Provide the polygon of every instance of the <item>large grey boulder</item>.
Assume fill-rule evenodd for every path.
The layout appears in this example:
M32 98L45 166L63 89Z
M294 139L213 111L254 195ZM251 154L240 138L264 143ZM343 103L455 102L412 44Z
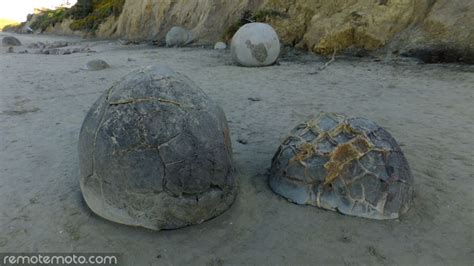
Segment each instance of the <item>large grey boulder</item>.
M188 30L178 26L173 26L168 32L166 36L166 45L170 47L177 46L184 46L194 41L194 34L190 31L188 31Z
M270 25L263 23L249 23L241 27L235 34L232 39L231 46L231 51L232 57L236 63L242 66L254 67L271 65L276 61L280 53L280 44L277 33L275 31Z
M157 230L178 228L193 224L197 224L221 214L232 204L236 194L236 183L232 157L232 151L226 119L223 110L187 77L164 66L153 66L131 72L104 93L94 104L87 115L81 129L79 142L80 180L81 189L87 205L98 215L115 222Z
M362 118L347 118L341 115L330 113L322 113L314 118L298 125L281 144L273 159L269 181L270 186L274 192L295 203L311 205L349 215L375 219L392 219L397 218L409 208L412 201L413 191L413 178L407 161L401 149L393 137L385 130L370 120Z
M2 46L20 46L21 44L21 42L16 38L12 36L5 36L7 37L3 37L2 42Z

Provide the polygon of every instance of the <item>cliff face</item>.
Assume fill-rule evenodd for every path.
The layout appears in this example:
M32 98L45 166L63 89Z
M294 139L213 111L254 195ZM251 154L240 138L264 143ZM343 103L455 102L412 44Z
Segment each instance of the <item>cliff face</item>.
M424 0L354 0L332 1L319 0L315 1L296 0L292 1L276 0L270 0L264 5L268 8L273 8L285 12L286 16L270 19L270 23L275 25L285 43L292 43L318 53L326 54L331 53L335 50L341 51L350 48L366 50L373 50L383 47L411 24L420 21L426 13L429 3Z
M193 1L182 0L125 0L120 16L110 16L95 31L96 36L104 38L122 38L136 40L163 40L168 30L173 26L181 26L193 31L199 43L211 43L222 40L228 40L239 26L249 21L267 22L275 28L284 44L298 47L322 54L330 54L334 52L364 53L376 50L383 50L403 54L417 56L428 62L445 61L455 61L474 62L474 1L470 0L313 0L200 0ZM48 32L67 33L71 20L66 20L60 25L48 28Z
M448 62L461 61L470 63L474 63L474 1L470 0L437 0L431 7L422 21L410 27L401 33L392 43L392 50L400 50L400 52L409 55L419 57L428 62L438 62L436 61Z
M227 32L239 22L247 11L255 15L248 18L271 24L276 29L283 44L292 45L323 54L329 54L335 51L371 51L386 47L393 51L413 55L422 55L426 57L435 57L447 51L456 54L457 61L471 61L474 50L473 44L474 4L471 0L338 0L331 1L321 0L235 0L231 1L221 0L201 0L197 1L177 0L126 0L122 14L117 18L112 17L100 27L97 33L98 37L118 37L143 40L150 39L161 39L172 26L179 25L194 31L199 42L213 42L224 39Z
M197 1L179 0L126 0L122 13L118 18L113 21L108 21L101 26L97 33L99 37L119 37L140 40L160 39L164 37L169 29L173 26L179 25L195 32L200 42L212 42L221 39L222 35L231 24L240 19L242 13L246 10L254 10L260 5L259 1L247 0L237 0L233 1L221 0L201 0Z

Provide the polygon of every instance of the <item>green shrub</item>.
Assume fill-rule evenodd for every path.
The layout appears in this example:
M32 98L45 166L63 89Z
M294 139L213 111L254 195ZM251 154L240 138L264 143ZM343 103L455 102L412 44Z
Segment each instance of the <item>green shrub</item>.
M42 10L38 15L36 20L31 24L31 28L34 30L38 30L42 31L46 30L46 28L50 26L54 26L57 23L61 23L67 16L67 8L57 8L59 9L51 10Z
M91 0L78 0L77 3L68 10L69 15L74 19L81 19L85 17L90 14L93 10L93 1Z
M61 23L65 19L70 17L74 20L69 27L73 30L80 30L94 32L106 19L112 15L117 16L121 14L125 0L79 0L72 8L60 8L53 10L44 9L40 13L36 15L36 20L31 25L32 30L38 30L42 31L46 30L49 26L53 26L57 23ZM15 30L15 26L8 26L5 30ZM31 20L31 15L28 19Z
M81 18L74 20L69 27L73 30L81 30L93 32L97 30L101 23L102 23L109 17L113 15L117 16L121 14L125 0L93 0L92 3L92 8L89 13Z

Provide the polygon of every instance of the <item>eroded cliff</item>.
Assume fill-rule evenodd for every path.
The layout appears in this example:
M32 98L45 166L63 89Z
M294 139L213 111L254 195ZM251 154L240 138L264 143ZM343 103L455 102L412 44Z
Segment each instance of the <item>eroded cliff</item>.
M330 54L335 51L359 54L375 51L382 51L417 56L428 62L445 62L456 61L473 63L474 59L474 2L470 0L338 0L331 1L319 0L304 0L201 0L197 1L179 0L125 0L120 14L111 15L92 31L95 36L103 38L121 38L135 40L163 40L166 33L172 26L178 25L194 31L198 43L210 43L231 38L232 34L240 25L252 21L267 22L275 28L283 44L294 46L322 54ZM59 25L50 26L46 31L50 32L67 33L71 21L66 19Z

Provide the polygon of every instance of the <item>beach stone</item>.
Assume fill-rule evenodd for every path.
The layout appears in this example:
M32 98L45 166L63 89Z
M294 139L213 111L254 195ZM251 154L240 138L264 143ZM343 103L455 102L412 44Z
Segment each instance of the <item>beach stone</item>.
M45 49L46 47L47 46L43 43L41 42L34 42L36 43L32 43L27 46L28 48L33 49Z
M33 44L29 44L27 47L27 48L34 49L39 49L40 47L38 43L31 43Z
M231 52L233 60L238 64L242 66L254 67L271 65L276 61L280 53L280 44L277 33L275 31L270 25L263 23L249 23L241 27L235 34L232 39L231 46Z
M218 42L214 45L214 49L217 50L225 50L227 47L226 43L222 42Z
M237 192L237 188L232 158L232 149L225 115L221 108L187 77L165 66L150 66L130 73L105 92L92 106L85 119L81 129L79 142L80 180L81 189L87 205L98 215L114 222L157 230L178 228L201 223L222 213L231 206Z
M49 52L46 54L53 55L57 55L61 53L61 50L56 48L52 48L50 49L44 50Z
M98 59L96 60L92 60L87 62L86 65L85 69L87 70L94 71L102 70L110 67L108 63L103 60Z
M59 48L65 47L69 45L69 43L68 42L60 41L56 41L52 43L47 45L47 47L48 49Z
M362 118L347 118L341 115L332 113L323 113L295 127L281 144L272 161L269 179L269 185L274 192L297 204L311 205L349 215L373 219L395 219L408 210L413 199L413 178L407 161L401 149L393 137L384 129L368 119Z
M188 30L178 26L173 26L168 32L166 36L166 44L168 47L179 46L184 46L192 42L194 38L194 35L189 31Z
M2 40L2 46L20 46L21 44L21 42L16 38L12 36L4 36Z

